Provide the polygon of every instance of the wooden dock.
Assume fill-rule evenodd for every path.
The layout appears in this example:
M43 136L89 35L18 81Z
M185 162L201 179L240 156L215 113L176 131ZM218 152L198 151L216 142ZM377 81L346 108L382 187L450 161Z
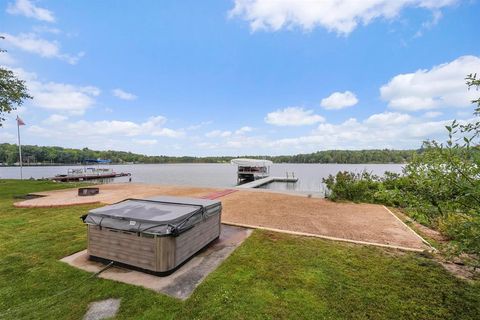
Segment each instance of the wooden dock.
M299 178L287 177L268 177L256 180L255 180L251 182L247 183L237 186L239 188L256 188L269 183L276 182L297 182Z
M110 172L112 173L98 174L91 174L69 175L58 175L49 179L54 181L61 182L81 181L94 180L112 178L130 176L132 175L129 173L120 173Z

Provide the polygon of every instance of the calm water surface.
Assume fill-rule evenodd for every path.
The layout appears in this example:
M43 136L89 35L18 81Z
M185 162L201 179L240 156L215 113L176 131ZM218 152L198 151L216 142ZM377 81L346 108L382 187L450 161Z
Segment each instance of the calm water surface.
M236 166L229 164L137 164L135 165L113 165L100 167L110 167L116 172L130 172L132 176L132 182L154 184L187 185L213 187L232 187L236 185ZM322 180L330 174L335 174L339 171L349 171L360 172L364 170L381 176L386 171L401 173L403 165L399 164L274 164L271 168L271 176L284 176L293 172L299 179L297 183L274 183L266 188L307 192L324 192ZM52 177L58 174L65 174L70 168L84 168L81 166L50 166L46 167L23 167L23 178L43 178ZM19 178L19 167L0 167L0 178ZM127 182L129 177L116 178L113 182Z

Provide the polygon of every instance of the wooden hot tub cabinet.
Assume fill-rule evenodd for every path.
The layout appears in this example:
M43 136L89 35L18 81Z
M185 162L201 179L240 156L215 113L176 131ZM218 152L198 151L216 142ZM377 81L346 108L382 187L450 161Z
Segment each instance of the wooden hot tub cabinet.
M168 228L155 230L150 227L145 231L123 230L129 221L135 221L135 214L129 206L129 217L116 218L122 221L119 227L103 226L102 223L92 223L93 219L86 218L88 237L88 255L95 260L113 261L122 264L147 271L159 275L169 275L200 250L220 236L221 226L221 204L217 201L196 199L195 204L198 208L199 200L217 204L208 208L202 208L202 213L195 213L180 222L176 221L178 228L186 226L182 229L174 232L164 230L175 230L167 221ZM158 202L156 207L150 206L148 212L156 208L160 216L168 210L163 209L162 202ZM134 204L137 206L142 205L141 201ZM174 200L188 202L188 200Z

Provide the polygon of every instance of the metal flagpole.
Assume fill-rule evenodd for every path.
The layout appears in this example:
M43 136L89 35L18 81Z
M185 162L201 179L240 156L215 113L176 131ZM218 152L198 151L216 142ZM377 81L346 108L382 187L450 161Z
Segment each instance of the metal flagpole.
M22 154L21 145L20 132L20 128L19 130L20 125L18 115L17 117L17 127L18 137L19 153L20 171L20 177L22 181L23 179L23 167Z

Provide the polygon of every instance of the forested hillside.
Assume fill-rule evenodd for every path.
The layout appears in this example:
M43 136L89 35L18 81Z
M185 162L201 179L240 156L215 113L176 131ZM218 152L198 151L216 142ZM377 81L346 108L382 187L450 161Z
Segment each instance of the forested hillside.
M25 164L70 164L81 163L87 159L111 159L113 163L221 163L230 161L233 157L229 156L195 157L187 156L176 157L168 156L149 156L121 151L97 151L86 148L80 149L74 149L58 147L40 146L22 145L23 160ZM414 150L360 150L356 151L346 150L331 150L327 151L319 151L314 153L282 156L243 156L252 158L267 159L277 163L404 163L408 161L414 153L419 152ZM18 162L18 149L17 145L11 144L0 144L0 163L7 165L11 165Z

